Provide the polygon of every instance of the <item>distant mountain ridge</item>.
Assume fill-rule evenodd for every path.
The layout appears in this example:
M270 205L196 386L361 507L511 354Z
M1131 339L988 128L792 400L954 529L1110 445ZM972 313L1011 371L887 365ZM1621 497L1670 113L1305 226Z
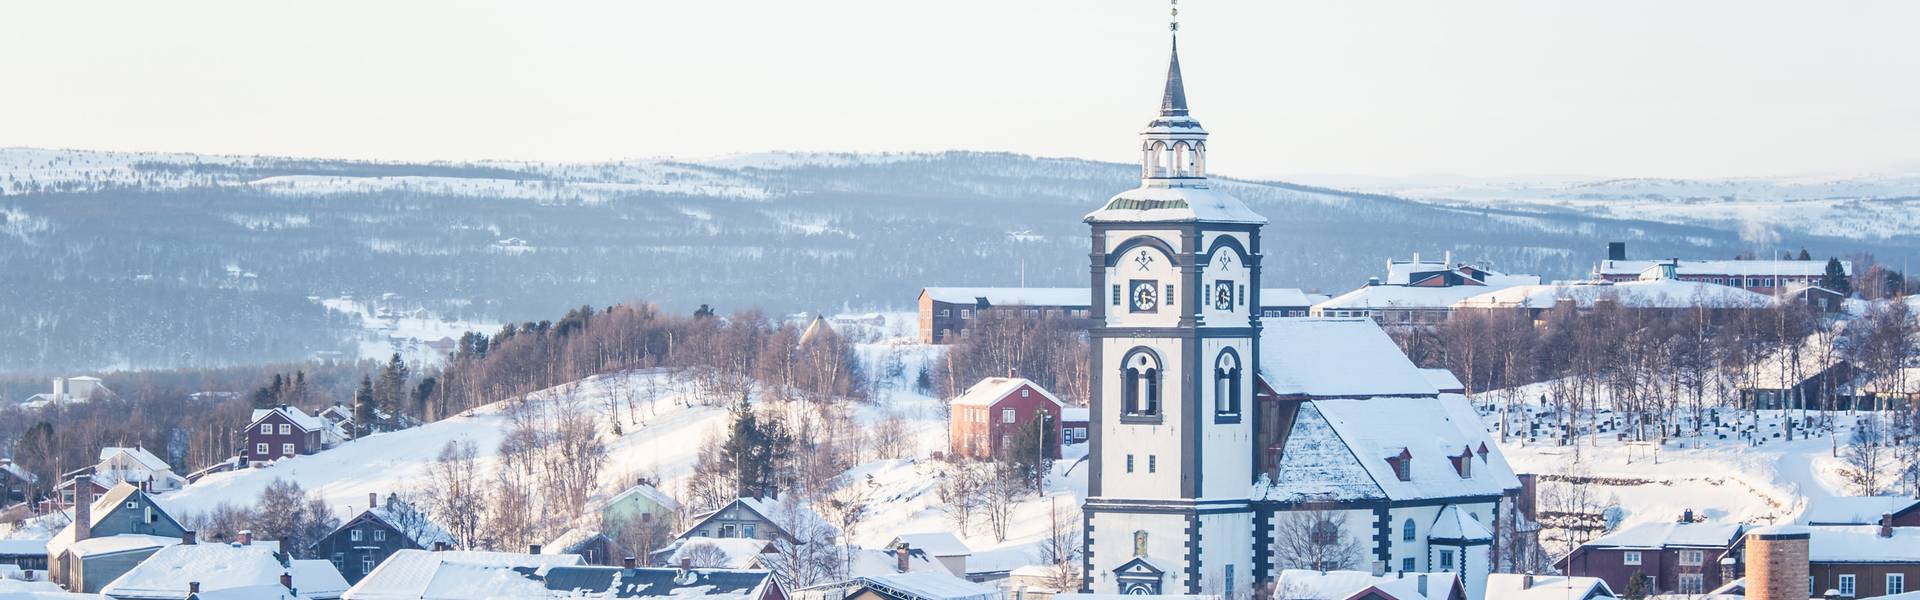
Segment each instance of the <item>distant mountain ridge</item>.
M645 299L680 312L706 302L726 311L757 306L776 312L909 307L919 287L939 285L1085 285L1087 232L1080 218L1113 194L1137 185L1137 165L980 152L897 154L767 153L684 161L652 159L583 164L514 162L419 163L0 148L0 371L225 364L304 358L317 352L366 353L348 338L361 330L361 318L328 311L319 300L352 295L376 312L494 322L551 319L571 307ZM1279 182L1219 179L1215 183L1271 219L1264 238L1266 286L1345 291L1379 274L1387 257L1444 252L1498 269L1561 278L1584 276L1609 241L1628 241L1634 257L1730 257L1753 247L1737 224L1528 203L1418 200ZM1858 251L1895 255L1915 247L1913 235L1861 238L1783 230L1771 241L1784 249L1805 246L1817 256Z

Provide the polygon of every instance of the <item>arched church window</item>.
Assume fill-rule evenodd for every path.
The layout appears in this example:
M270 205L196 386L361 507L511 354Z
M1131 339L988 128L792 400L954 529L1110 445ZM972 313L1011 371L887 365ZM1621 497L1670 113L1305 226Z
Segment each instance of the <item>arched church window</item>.
M1217 360L1214 374L1216 413L1222 415L1236 415L1240 413L1241 399L1241 369L1238 356L1231 348L1222 351Z
M1402 540L1410 542L1416 540L1416 525L1413 519L1409 518L1403 522Z
M1160 384L1162 369L1160 362L1152 352L1144 348L1139 348L1130 353L1123 362L1122 393L1123 414L1127 416L1156 416L1160 414Z

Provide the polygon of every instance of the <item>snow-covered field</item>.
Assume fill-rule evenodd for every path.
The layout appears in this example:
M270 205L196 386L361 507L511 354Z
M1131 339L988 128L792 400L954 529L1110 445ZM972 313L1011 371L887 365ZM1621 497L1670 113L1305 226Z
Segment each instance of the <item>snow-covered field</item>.
M383 360L398 352L411 365L437 364L444 358L443 353L427 344L448 339L457 340L468 331L491 335L499 330L503 324L489 320L461 320L444 318L422 309L376 308L369 302L361 301L349 296L331 298L311 298L331 311L347 315L358 321L361 331L356 340L356 358Z

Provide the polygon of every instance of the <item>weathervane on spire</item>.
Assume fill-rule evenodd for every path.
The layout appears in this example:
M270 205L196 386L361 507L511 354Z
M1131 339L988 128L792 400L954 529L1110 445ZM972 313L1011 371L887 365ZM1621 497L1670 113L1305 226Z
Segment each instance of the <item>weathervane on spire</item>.
M1179 26L1177 18L1178 18L1178 10L1177 6L1178 0L1170 0L1171 5L1170 26L1170 30L1177 33Z

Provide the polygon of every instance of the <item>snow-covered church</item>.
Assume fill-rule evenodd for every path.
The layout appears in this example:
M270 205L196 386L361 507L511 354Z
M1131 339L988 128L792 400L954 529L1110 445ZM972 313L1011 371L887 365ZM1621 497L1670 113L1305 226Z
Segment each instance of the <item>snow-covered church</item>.
M1268 220L1210 183L1206 175L1207 133L1189 111L1175 42L1159 113L1141 133L1141 185L1115 196L1084 219L1091 225L1092 423L1088 496L1084 504L1084 590L1098 593L1243 595L1299 561L1300 517L1311 514L1310 541L1349 554L1334 561L1352 568L1404 572L1458 572L1472 597L1481 598L1500 519L1514 509L1520 483L1451 375L1416 368L1375 323L1366 319L1261 319L1261 228Z

